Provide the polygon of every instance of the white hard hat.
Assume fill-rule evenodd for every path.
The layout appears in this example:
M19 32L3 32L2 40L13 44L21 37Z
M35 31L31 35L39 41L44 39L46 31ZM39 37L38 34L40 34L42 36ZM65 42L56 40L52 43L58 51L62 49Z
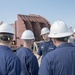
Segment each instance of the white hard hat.
M30 30L25 30L22 35L21 38L22 39L35 39L33 32Z
M12 26L6 23L4 23L0 25L0 33L7 33L14 34L14 30Z
M75 34L75 27L73 31Z
M72 31L68 31L68 28L66 24L62 21L57 21L53 23L50 30L50 34L48 36L52 38L59 38L69 36L73 34L73 32Z
M45 34L50 32L48 28L46 27L45 27L41 29L41 35Z

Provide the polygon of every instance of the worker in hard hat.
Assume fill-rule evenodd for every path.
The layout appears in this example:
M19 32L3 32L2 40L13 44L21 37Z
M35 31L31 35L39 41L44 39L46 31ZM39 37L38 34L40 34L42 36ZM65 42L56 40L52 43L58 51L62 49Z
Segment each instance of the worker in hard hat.
M49 33L49 29L46 27L45 27L41 29L41 35L43 38L45 40L41 43L40 43L38 51L38 55L40 56L38 58L39 60L42 55L42 58L49 52L54 50L55 48L55 47L51 39L48 37Z
M22 72L21 70L21 75L38 75L38 70L39 68L36 56L32 53L31 47L35 39L33 32L30 30L25 30L22 34L21 40L22 39L24 44L23 47L18 50L16 54L19 58L21 62L21 66Z
M57 21L53 23L50 30L51 30L49 35L50 39L51 37L54 44L56 47L56 49L54 51L50 52L47 54L46 55L43 59L39 70L39 75L75 75L75 48L71 43L67 43L68 37L72 35L73 33L74 32L69 32L68 29L67 25L62 21Z
M4 23L0 25L0 75L20 75L21 69L21 64L19 58L18 60L18 56L17 58L14 53L12 51L10 47L11 45L11 43L13 39L14 34L14 30L12 26L6 23Z
M74 27L73 34L74 40L73 44L75 47L75 29Z

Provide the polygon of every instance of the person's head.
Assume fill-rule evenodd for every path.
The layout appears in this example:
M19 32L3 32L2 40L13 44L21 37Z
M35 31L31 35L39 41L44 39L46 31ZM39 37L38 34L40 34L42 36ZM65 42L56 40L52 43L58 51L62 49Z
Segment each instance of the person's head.
M21 39L24 40L24 44L26 44L32 46L33 43L35 39L34 34L31 30L25 30L22 34Z
M13 39L14 33L14 31L13 26L6 23L4 23L0 25L0 45L9 45L10 46Z
M57 46L61 44L62 43L64 43L68 41L68 37L72 35L74 33L70 31L69 32L67 25L62 21L57 21L53 23L50 29L50 32L49 37L52 38L54 45Z
M48 36L50 31L49 30L47 27L45 27L41 29L41 35L45 41L46 40L50 38Z

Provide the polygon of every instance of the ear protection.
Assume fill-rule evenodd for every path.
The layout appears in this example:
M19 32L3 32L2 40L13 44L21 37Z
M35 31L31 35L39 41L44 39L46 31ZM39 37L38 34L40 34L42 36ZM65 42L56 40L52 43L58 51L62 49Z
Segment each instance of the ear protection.
M10 36L0 36L0 39L4 41L8 41L12 40L12 37Z

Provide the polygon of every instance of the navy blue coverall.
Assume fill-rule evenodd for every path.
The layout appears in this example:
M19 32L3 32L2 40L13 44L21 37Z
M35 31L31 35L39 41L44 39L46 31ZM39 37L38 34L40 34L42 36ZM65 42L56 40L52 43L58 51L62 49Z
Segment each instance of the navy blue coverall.
M20 61L16 55L15 57L15 55L9 47L0 45L0 75L20 75L21 69L21 65Z
M30 49L23 47L19 49L16 54L19 58L21 62L21 75L38 75L38 70L39 68L36 56L34 55Z
M40 56L44 57L46 54L47 53L54 50L56 48L53 43L51 39L49 42L45 42L45 41L41 43L40 42L38 53L39 57ZM44 56L42 56L42 55L43 55Z
M66 43L64 44L62 44L57 47L54 51L50 52L43 58L39 71L39 75L75 75L75 48L72 44L68 43L70 44Z

